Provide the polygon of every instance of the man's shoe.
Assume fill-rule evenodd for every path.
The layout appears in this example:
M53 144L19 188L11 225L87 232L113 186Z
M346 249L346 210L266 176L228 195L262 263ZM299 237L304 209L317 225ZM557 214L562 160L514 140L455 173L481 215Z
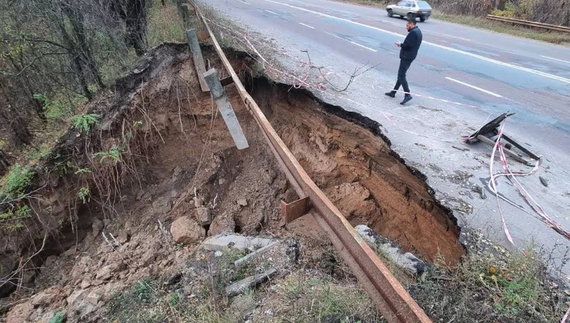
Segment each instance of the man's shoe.
M386 96L393 98L395 98L396 91L393 91L385 93Z
M406 95L403 100L400 104L403 105L410 101L410 99L411 101L413 97L410 95Z

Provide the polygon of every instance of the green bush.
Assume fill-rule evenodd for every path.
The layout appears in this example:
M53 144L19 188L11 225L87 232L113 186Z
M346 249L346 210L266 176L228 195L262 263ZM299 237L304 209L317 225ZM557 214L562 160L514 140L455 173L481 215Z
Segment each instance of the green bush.
M83 132L89 132L89 131L93 125L95 125L99 124L99 115L95 114L87 114L83 115L76 115L72 117L73 123L72 127L79 130Z
M116 145L113 145L108 151L98 152L94 154L94 157L100 157L100 163L102 163L108 158L112 159L116 162L120 162L121 160L121 154L122 148Z
M0 214L0 228L4 229L11 232L17 231L23 228L24 224L23 219L27 218L31 216L31 210L30 206L24 205L24 206L12 208L9 209Z
M79 191L78 192L78 196L82 203L83 204L85 204L90 201L90 191L89 187L81 187Z
M4 179L3 184L2 190L0 191L0 195L4 195L12 198L16 198L21 197L26 194L32 183L33 178L35 173L31 168L27 167L23 167L17 163L11 167L9 172Z

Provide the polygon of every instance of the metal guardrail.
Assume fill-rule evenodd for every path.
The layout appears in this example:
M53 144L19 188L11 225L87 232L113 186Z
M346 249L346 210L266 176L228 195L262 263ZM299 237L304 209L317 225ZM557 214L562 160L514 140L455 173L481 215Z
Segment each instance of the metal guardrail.
M548 24L537 22L514 18L503 17L494 15L487 15L487 19L491 20L519 25L543 29L553 31L563 32L570 33L570 27L562 26L558 25Z
M336 207L312 180L276 132L252 97L248 93L238 77L197 5L192 3L197 15L208 31L215 49L226 69L229 73L242 100L256 121L268 143L280 167L301 199L297 201L296 206L292 206L295 202L281 207L291 207L290 211L297 210L298 215L310 212L328 235L336 249L349 266L363 288L368 294L386 320L390 323L433 323L380 259L355 230Z

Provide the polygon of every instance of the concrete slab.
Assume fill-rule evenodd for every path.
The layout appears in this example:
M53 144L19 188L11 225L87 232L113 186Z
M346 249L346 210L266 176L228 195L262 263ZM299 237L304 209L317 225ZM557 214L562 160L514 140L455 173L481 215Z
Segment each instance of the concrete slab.
M241 250L251 249L254 250L265 247L269 245L274 241L270 239L259 238L255 237L250 237L235 235L220 235L209 238L205 241L203 245L205 250L216 251L222 251L229 247Z
M279 245L281 241L276 241L272 242L268 245L257 250L239 259L234 262L235 267L239 269L240 268L254 259L266 253L273 248Z
M226 294L231 297L240 294L248 288L253 287L265 281L278 272L276 269L272 269L260 274L248 277L233 284L225 288Z

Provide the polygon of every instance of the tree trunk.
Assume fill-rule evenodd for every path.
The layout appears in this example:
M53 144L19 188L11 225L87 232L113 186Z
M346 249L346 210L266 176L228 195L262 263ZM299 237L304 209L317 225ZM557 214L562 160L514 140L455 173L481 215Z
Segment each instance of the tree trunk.
M84 95L88 100L92 100L92 95L88 87L88 83L85 72L82 65L81 59L81 50L73 40L66 30L64 22L62 19L57 21L58 28L60 32L65 44L69 51L70 58L72 62L72 67L78 78L79 83ZM62 5L62 11L65 13L67 5Z
M8 133L12 142L17 146L25 144L28 145L32 142L32 136L29 130L27 121L20 116L21 111L16 108L13 98L10 94L10 88L1 82L0 83L0 93L2 93L5 99L4 104L0 105L0 124Z
M0 150L0 176L3 176L8 170L11 165L8 155L1 149Z
M127 46L134 48L137 55L140 56L144 55L146 46L146 14L147 0L127 0L126 21L125 19L126 27L126 33L127 31L126 40Z
M22 117L18 116L14 116L10 122L9 127L13 136L13 141L18 145L26 144L24 145L30 145L32 141L32 135L29 130L26 121Z
M81 12L75 8L73 8L68 4L62 4L62 10L68 18L72 27L73 33L77 42L75 48L78 55L79 53L81 63L85 66L99 88L103 88L104 86L102 79L98 70L97 65L88 42L83 23L84 18Z
M44 112L43 107L38 101L34 99L34 91L29 79L24 72L23 63L23 57L20 57L20 63L19 65L11 55L7 57L11 63L16 75L15 80L20 88L23 89L27 96L29 101L34 107L35 112L42 122L46 122L47 120Z

